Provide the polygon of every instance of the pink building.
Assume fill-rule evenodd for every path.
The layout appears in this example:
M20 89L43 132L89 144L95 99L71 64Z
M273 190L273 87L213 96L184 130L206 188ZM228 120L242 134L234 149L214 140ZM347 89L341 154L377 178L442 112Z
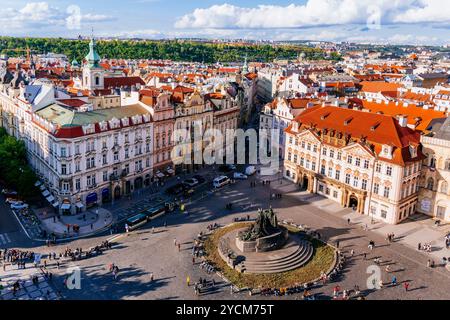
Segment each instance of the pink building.
M153 167L156 177L158 172L159 171L163 172L165 171L170 174L174 174L171 157L171 152L173 147L172 136L175 121L174 116L174 109L170 101L170 93L165 92L160 89L152 88L148 88L140 91L140 101L146 105L153 108L153 121L154 126L153 137Z

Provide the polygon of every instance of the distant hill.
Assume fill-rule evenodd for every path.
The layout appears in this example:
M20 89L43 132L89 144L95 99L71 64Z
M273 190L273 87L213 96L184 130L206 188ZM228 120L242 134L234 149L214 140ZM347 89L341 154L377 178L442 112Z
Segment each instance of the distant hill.
M286 45L223 43L209 43L184 40L97 40L98 50L102 58L139 59L168 59L176 61L186 61L212 63L219 62L243 62L246 55L249 61L269 62L275 59L295 59L302 51L306 54L305 58L314 60L327 58L322 50L300 45ZM66 54L70 60L75 59L81 62L88 51L88 40L75 40L59 38L26 38L0 37L0 52L12 56L26 55L25 53L15 50L30 48L33 52L43 54L48 52ZM337 59L336 54L330 58Z

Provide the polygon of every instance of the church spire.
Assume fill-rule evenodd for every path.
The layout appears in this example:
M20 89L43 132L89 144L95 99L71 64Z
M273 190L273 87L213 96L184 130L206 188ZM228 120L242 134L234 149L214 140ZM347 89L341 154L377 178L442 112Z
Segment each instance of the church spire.
M89 67L99 67L99 63L101 59L97 51L96 47L96 43L94 37L92 37L89 45L89 49L90 49L88 54L85 58Z

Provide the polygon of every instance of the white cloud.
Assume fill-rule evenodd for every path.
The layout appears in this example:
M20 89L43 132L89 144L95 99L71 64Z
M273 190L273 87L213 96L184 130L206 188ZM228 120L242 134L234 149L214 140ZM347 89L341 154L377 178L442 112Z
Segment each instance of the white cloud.
M405 23L426 22L439 22L437 23L446 22L450 22L450 7L448 1L444 0L420 0L413 4L411 8L400 14L396 16L393 22Z
M25 4L22 8L18 9L8 7L4 8L0 8L0 31L14 32L16 30L22 31L25 29L33 29L59 27L65 27L70 30L76 30L80 29L83 22L92 22L90 23L112 20L113 17L88 13L83 15L79 6L75 5L70 5L66 10L62 10L59 8L51 5L47 2L30 2Z
M229 4L214 5L208 8L197 8L191 13L184 15L175 22L175 28L239 28L243 29L258 28L294 28L329 25L358 24L372 24L374 19L379 17L380 23L392 23L399 22L406 23L429 22L450 22L450 7L444 0L322 0L309 0L303 5L291 4L287 6L271 5L259 5L253 8L241 7Z

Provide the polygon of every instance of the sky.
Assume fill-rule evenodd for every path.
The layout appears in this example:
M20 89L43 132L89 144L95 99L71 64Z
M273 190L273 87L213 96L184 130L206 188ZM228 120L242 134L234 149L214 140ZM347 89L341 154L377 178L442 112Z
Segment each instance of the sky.
M44 1L0 0L0 35L8 36L55 37L65 37L90 36L93 32L96 37L146 38L151 39L196 37L209 38L267 40L297 40L346 41L366 43L415 44L441 45L450 43L450 9L449 0L279 0L230 0L226 1L210 0L48 0Z

